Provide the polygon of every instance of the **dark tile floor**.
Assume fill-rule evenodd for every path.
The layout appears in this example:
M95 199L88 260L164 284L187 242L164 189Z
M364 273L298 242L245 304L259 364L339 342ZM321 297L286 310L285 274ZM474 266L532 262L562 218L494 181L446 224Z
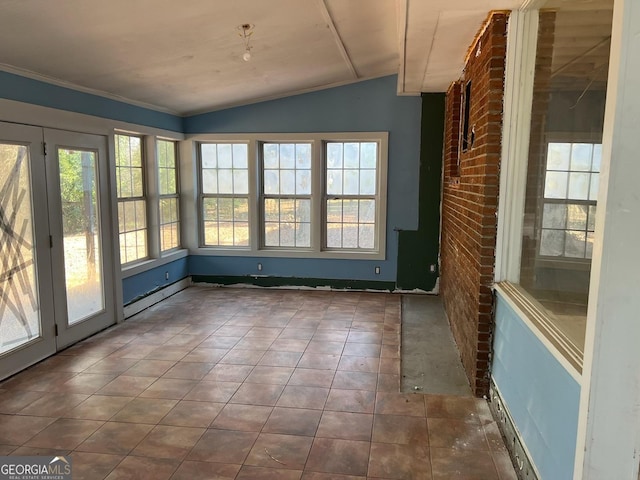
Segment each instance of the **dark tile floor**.
M0 384L0 455L71 454L75 479L278 479L330 480L383 479L516 479L505 448L485 401L468 396L443 396L400 393L400 296L374 293L299 291L192 287L123 323L78 344Z

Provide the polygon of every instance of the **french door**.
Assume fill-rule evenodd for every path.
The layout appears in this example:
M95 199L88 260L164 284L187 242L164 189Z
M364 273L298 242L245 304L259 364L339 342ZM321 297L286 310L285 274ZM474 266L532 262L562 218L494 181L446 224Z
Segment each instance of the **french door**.
M49 224L51 239L53 288L55 315L57 330L57 348L61 349L113 324L115 320L113 279L112 240L109 213L107 138L100 136L45 129L44 140L46 147L46 169L48 200Z
M109 213L107 141L105 137L0 122L0 379L42 359L71 344L114 323L115 319L112 234Z
M47 185L44 164L43 131L39 128L0 123L0 379L55 352L56 348L52 279L47 203Z

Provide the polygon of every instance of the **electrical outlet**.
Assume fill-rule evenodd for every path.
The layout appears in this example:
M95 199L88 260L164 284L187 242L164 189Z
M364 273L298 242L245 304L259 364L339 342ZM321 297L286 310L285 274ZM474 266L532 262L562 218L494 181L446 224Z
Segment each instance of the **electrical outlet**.
M258 263L257 265L257 269L258 271L262 271L262 263Z
M381 267L377 266L375 268L375 274L378 275L380 274L380 268Z
M165 280L169 280L169 273L167 270L165 273Z

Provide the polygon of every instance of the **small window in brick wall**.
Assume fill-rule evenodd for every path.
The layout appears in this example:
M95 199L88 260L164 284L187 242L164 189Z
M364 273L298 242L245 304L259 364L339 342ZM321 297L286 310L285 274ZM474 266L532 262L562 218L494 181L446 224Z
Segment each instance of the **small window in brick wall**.
M474 138L475 134L472 127L470 129L470 117L471 95L471 90L472 82L468 81L466 84L463 96L463 100L462 104L463 112L461 119L463 123L462 126L462 138L461 144L462 152L465 152L473 146Z

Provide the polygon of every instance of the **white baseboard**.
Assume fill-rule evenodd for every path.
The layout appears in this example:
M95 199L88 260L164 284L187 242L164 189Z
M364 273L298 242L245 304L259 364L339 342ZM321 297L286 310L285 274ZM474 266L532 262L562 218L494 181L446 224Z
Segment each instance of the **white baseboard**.
M144 310L170 296L190 286L191 284L191 278L187 277L137 301L127 305L124 308L124 319L128 318Z

